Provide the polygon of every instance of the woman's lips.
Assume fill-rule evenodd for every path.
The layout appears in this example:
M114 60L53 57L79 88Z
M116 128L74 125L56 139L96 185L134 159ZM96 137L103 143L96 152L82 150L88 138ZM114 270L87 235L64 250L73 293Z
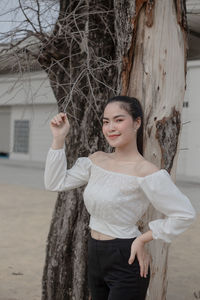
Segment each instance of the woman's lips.
M118 137L119 136L121 135L110 135L109 137L110 139L114 139Z

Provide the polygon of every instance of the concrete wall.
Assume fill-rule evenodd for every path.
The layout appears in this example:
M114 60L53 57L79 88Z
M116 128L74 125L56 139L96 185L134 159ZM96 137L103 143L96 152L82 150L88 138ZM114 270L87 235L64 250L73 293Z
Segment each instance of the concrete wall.
M17 73L12 74L0 74L0 105L4 105L11 106L19 104L30 105L49 103L55 104L56 103L54 95L50 86L49 81L47 75L44 71L36 71L38 72L25 73L21 74Z
M44 162L46 157L47 151L52 141L52 136L49 125L50 120L54 115L58 113L56 104L38 104L40 105L28 106L22 106L20 105L12 107L11 120L11 124L10 147L10 159ZM30 120L30 124L29 147L29 153L27 154L18 153L14 152L14 120Z
M10 127L11 111L11 107L7 106L1 107L0 105L0 153L5 153L9 152L10 146Z
M190 61L187 65L188 68L187 73L187 85L185 97L185 102L188 102L188 107L183 107L182 114L182 123L183 123L181 136L180 141L180 147L177 168L177 175L179 178L184 177L189 177L193 181L200 182L200 61Z
M49 84L49 81L45 72L41 71L37 72L20 74L8 74L0 75L0 152L5 152L9 153L9 160L19 160L43 162L45 161L47 151L50 145L51 145L52 137L49 125L50 119L58 112L56 100ZM27 154L23 153L18 153L14 151L14 126L15 120L29 120L30 124L29 139L29 151Z

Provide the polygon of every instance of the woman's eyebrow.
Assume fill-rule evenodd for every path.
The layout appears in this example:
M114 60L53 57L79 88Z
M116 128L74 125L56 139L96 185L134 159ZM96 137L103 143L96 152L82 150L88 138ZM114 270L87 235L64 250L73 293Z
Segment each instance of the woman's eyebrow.
M119 117L125 117L125 115L117 115L112 118L115 119ZM105 119L109 120L109 118L103 117L103 119Z

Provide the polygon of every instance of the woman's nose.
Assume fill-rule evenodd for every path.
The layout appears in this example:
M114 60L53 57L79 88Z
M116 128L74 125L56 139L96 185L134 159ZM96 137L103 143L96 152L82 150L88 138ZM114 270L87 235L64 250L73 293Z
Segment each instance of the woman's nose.
M108 128L109 126L109 130L115 130L115 124L112 122L110 122Z

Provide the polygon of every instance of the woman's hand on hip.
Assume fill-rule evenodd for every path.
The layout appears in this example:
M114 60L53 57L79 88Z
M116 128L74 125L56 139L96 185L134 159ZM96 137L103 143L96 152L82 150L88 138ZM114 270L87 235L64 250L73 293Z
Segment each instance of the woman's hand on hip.
M131 264L134 262L136 254L139 262L140 268L140 276L142 277L146 277L148 273L148 269L150 262L151 261L150 256L147 252L145 248L145 242L142 241L138 238L137 238L132 242L131 249L131 255L130 255L128 263Z

